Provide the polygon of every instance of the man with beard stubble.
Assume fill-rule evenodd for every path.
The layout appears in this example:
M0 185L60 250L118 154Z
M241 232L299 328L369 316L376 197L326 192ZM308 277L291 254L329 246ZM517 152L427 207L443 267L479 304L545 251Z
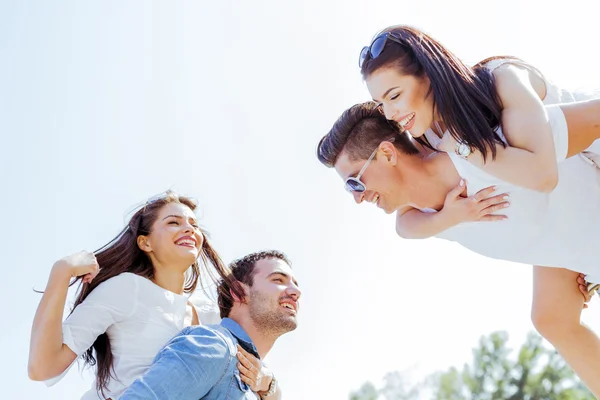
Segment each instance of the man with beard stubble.
M278 251L271 250L250 254L230 264L231 280L222 281L218 289L218 301L222 322L218 325L193 326L185 329L167 343L157 356L149 370L140 378L133 383L120 399L125 400L156 399L166 400L231 399L253 399L276 400L279 396L275 394L276 380L273 375L262 377L264 390L254 393L241 377L237 367L238 361L246 369L258 368L248 361L244 355L249 353L260 359L264 359L278 337L296 328L299 300L301 293L286 256Z

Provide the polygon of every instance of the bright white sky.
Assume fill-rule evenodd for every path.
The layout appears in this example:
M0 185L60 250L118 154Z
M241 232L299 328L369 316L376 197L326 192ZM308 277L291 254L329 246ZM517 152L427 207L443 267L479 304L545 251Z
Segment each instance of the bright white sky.
M3 0L0 5L0 127L0 177L4 190L0 204L6 213L2 230L4 326L0 333L4 349L0 368L4 398L76 399L90 386L90 376L73 371L53 389L28 380L26 370L30 325L40 297L31 288L43 289L53 261L74 251L98 249L122 228L127 212L147 197L171 188L200 200L202 220L226 261L260 249L277 248L289 253L304 293L299 330L281 338L268 359L285 390L285 399L343 399L366 380L379 381L387 371L415 368L416 377L468 361L479 337L495 330L508 330L516 347L530 329L531 267L486 259L441 240L407 241L395 237L393 218L368 205L356 207L335 172L320 165L314 155L317 142L345 108L370 98L358 72L357 55L375 32L391 24L408 23L430 33L471 64L490 55L512 54L530 61L559 84L600 87L596 66L600 60L593 39L597 37L597 10L586 0L550 4L546 1L367 1L343 0L314 1L243 0L158 2L144 1L60 2ZM583 319L600 330L600 302L595 300Z

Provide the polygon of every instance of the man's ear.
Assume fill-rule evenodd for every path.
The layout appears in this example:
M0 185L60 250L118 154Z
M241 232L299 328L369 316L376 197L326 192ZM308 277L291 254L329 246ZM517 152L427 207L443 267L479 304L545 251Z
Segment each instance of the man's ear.
M144 235L139 235L137 238L137 244L140 249L145 252L151 252L152 250L151 246L148 239L149 239L148 236Z
M230 290L230 294L235 304L236 303L245 304L248 293L248 289L249 289L247 285L243 283L238 281L234 281L231 286L235 286L235 291L233 287ZM243 297L241 297L235 292L242 293L243 293Z
M381 143L379 147L380 151L387 161L389 163L393 166L397 165L398 160L398 156L397 154L398 152L396 148L392 143L388 141L385 141Z

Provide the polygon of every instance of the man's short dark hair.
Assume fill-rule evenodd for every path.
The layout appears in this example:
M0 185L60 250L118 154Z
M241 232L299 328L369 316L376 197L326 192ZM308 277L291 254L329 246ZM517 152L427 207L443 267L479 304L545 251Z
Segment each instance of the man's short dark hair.
M257 262L264 259L279 259L291 266L291 262L283 252L276 250L266 250L249 254L239 259L235 260L229 264L230 276L228 280L222 280L219 285L218 290L218 302L221 318L228 317L234 302L233 295L243 300L245 297L243 289L239 283L243 283L251 287L255 276L255 267Z
M373 102L368 102L355 105L345 111L334 124L332 128L320 141L317 148L317 156L320 162L329 167L333 167L342 152L346 150L351 161L366 160L380 143L393 137L395 137L394 146L403 153L409 155L419 154L418 149L411 140L408 133L401 128L396 122L387 120L377 103Z

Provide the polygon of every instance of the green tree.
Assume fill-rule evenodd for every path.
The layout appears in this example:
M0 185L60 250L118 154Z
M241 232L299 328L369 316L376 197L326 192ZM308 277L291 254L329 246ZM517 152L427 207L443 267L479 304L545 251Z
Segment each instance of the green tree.
M480 339L479 346L473 350L473 361L471 365L465 365L460 373L455 367L433 378L434 396L436 400L586 400L593 400L594 396L581 384L572 371L555 351L544 347L541 336L531 332L520 349L516 361L510 358L511 350L507 347L508 335L504 332L496 332Z
M387 373L384 377L384 386L380 391L380 392L385 400L418 400L420 392L420 385L411 386L408 382L404 374L398 371Z
M374 385L370 382L365 382L358 391L354 392L350 395L349 400L378 400L379 392Z
M531 332L519 350L516 358L512 357L512 351L507 345L509 335L505 332L495 332L487 336L481 337L477 347L473 349L473 361L460 369L453 367L442 373L432 374L419 384L411 386L407 384L404 374L398 371L386 374L383 387L379 390L370 382L365 383L358 391L351 394L350 400L379 400L382 394L385 400L414 400L424 398L431 398L437 400L595 400L594 396L584 387L559 354L554 350L544 346L541 336Z

